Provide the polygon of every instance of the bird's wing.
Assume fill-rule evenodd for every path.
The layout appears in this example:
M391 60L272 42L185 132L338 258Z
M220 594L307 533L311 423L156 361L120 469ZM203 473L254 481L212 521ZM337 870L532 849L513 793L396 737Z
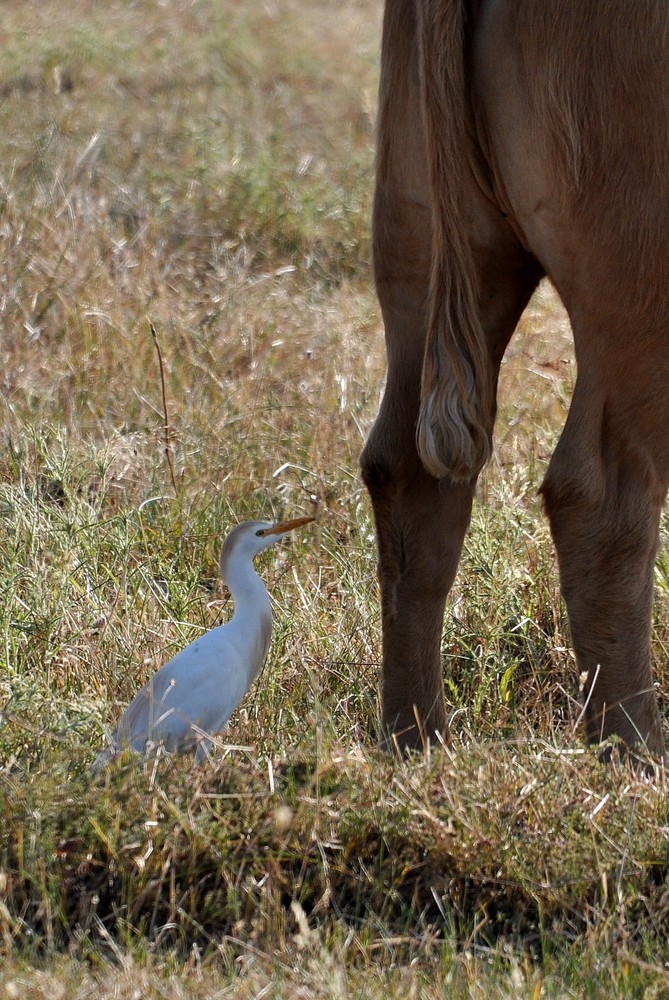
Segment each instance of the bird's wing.
M247 690L247 671L234 644L228 641L225 625L204 634L179 653L156 673L137 694L122 717L114 735L114 745L119 748L127 746L142 752L148 742L165 744L169 750L182 749L195 743L201 731L214 735L221 731Z

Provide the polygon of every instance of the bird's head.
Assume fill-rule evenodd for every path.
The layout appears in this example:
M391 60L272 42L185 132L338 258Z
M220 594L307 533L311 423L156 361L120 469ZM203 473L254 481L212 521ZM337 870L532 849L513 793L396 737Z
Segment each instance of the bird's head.
M315 521L315 517L301 517L277 523L262 521L255 521L245 522L235 527L226 538L221 552L220 563L221 575L225 584L231 566L247 561L251 562L259 553L275 544L283 535L292 530Z

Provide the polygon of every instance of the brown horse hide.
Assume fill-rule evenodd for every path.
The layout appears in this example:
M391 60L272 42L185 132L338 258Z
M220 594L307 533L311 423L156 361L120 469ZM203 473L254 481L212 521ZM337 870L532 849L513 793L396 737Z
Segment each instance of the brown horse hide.
M652 585L660 515L669 477L669 345L666 326L669 306L669 3L660 0L385 0L373 235L375 278L385 326L389 374L383 400L360 463L372 500L377 530L383 626L382 715L385 737L411 748L446 730L440 645L445 600L457 569L477 476L490 454L499 364L520 316L542 275L549 275L571 319L578 369L569 416L542 486L579 669L587 675L584 721L589 742L617 735L627 743L661 755L665 747L652 678L650 648Z

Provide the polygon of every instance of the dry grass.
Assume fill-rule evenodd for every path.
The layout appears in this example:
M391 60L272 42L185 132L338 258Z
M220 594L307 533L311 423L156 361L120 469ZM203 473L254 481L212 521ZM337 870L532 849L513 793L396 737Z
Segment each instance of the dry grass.
M374 751L379 640L372 520L357 474L357 455L376 411L384 369L382 330L369 276L369 219L380 3L373 0L220 3L216 0L28 5L8 0L0 15L4 59L0 71L0 276L2 444L0 448L0 795L4 820L0 844L0 997L529 997L668 996L666 776L645 782L623 768L604 768L578 744L578 691L549 540L536 492L567 409L574 368L568 326L549 287L531 303L504 364L495 460L486 472L443 637L455 744L427 761L392 762ZM121 706L164 658L230 612L216 569L221 536L239 519L309 512L315 497L323 514L318 525L260 563L276 606L274 642L263 676L234 719L214 762L196 771L183 759L139 767L123 762L93 786L86 767ZM668 563L662 549L654 636L661 690L666 690ZM169 457L158 359L151 322L164 360Z

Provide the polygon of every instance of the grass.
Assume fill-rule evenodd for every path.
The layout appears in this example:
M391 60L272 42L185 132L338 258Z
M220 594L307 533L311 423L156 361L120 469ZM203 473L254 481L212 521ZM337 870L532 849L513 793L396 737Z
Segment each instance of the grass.
M574 368L568 325L551 289L542 286L523 319L503 366L495 457L483 479L444 633L445 669L454 743L425 759L395 762L374 750L380 633L371 511L357 474L357 458L378 406L384 371L382 327L369 276L369 228L380 6L376 0L220 4L214 0L33 6L7 0L0 15L4 54L0 71L0 373L0 801L0 997L528 997L669 996L666 873L669 856L666 775L644 780L622 766L605 768L578 741L578 679L568 641L553 552L536 493L568 407ZM221 537L239 519L308 513L317 502L321 520L258 561L276 609L273 645L263 675L234 717L213 762L194 770L189 760L122 761L95 783L87 767L124 704L161 661L231 612L216 566ZM658 559L654 637L660 691L669 690L666 543ZM157 346L163 359L167 429Z

